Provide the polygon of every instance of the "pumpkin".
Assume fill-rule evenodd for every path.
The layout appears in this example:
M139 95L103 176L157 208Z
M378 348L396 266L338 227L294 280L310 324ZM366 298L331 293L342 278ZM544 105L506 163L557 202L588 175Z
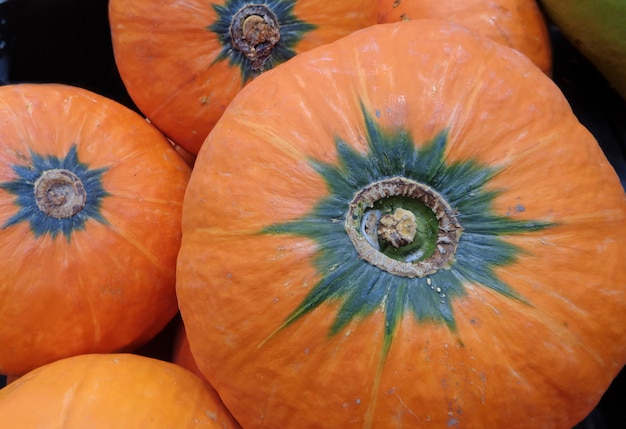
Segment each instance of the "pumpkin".
M197 157L183 204L183 237L178 259L177 292L180 310L195 361L243 428L394 428L427 427L569 429L589 413L626 361L626 197L616 174L592 134L577 119L559 88L524 55L449 21L413 20L372 26L298 56L257 78L237 95L209 135Z
M173 348L172 349L172 363L182 367L194 374L205 383L206 388L214 397L216 402L220 403L225 413L230 413L223 403L218 393L200 370L196 363L190 348L189 343L184 324L180 323L177 328L174 338ZM240 428L237 422L236 428Z
M117 354L91 354L69 357L44 365L25 374L0 391L0 413L4 427L27 429L55 427L66 429L102 428L131 429L143 428L158 429L178 429L202 427L212 429L235 429L239 427L219 400L206 386L204 382L192 373L172 363L139 355L121 353Z
M527 56L549 76L552 72L552 50L548 31L547 22L536 0L465 0L461 1L453 0L376 0L378 5L378 23L396 22L401 20L429 18L450 20L466 26L484 36L518 50Z
M175 292L176 257L180 245L182 201L191 169L160 132L135 112L112 100L81 88L57 84L23 84L0 86L0 256L0 321L0 373L18 375L57 359L77 354L133 349L147 342L161 330L178 311Z
M115 62L127 91L139 109L163 132L177 144L192 154L196 153L212 127L232 98L243 86L263 72L310 48L330 42L359 29L376 23L376 3L371 0L345 0L320 3L316 0L214 0L164 1L140 0L136 1L112 0L109 4L109 17Z
M172 350L172 362L190 371L198 376L208 382L205 378L204 375L198 367L196 363L190 348L188 339L184 325L182 322L176 327Z

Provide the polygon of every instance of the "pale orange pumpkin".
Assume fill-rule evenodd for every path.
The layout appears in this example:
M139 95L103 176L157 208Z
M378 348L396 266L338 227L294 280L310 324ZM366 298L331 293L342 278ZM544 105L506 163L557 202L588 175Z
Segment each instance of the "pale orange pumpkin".
M449 20L460 24L482 35L519 51L527 56L549 76L552 72L552 51L547 22L536 0L376 0L378 7L378 23L388 23L403 20L428 18Z
M0 414L4 428L35 429L57 427L65 429L137 429L141 428L160 429L185 429L189 428L226 429L241 429L213 391L209 390L204 382L193 373L175 364L152 358L131 354L89 354L70 357L44 365L22 376L0 391Z

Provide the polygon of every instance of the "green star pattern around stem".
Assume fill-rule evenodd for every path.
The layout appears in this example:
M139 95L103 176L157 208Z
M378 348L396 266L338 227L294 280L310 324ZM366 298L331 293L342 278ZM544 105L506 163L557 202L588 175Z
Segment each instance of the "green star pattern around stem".
M54 238L60 233L69 241L73 232L84 229L87 220L92 219L105 224L107 223L100 211L102 199L110 195L103 188L101 178L106 169L90 169L86 164L79 162L76 146L72 146L64 158L60 158L53 156L43 156L36 153L31 153L31 163L27 165L13 165L13 169L17 176L16 180L0 183L0 188L5 190L17 196L15 202L19 207L18 212L6 221L2 228L8 228L21 222L29 222L31 230L36 237L49 234ZM87 194L85 206L82 210L69 218L59 219L48 216L38 208L35 198L34 187L36 181L46 170L63 169L73 172L81 181Z
M230 29L233 18L237 12L247 5L265 5L274 13L280 27L280 41L271 49L271 57L265 62L264 69L266 70L286 61L296 55L294 48L300 40L304 34L316 28L314 24L307 23L297 18L292 12L297 0L261 0L257 1L243 0L228 0L222 5L213 4L212 6L218 15L218 19L206 28L216 34L222 46L221 50L215 61L228 61L231 66L240 67L243 84L247 82L263 72L252 69L250 60L242 53L233 46Z
M338 302L340 307L328 335L335 335L356 318L364 318L382 308L385 314L383 361L400 320L408 313L419 323L443 324L453 331L456 327L452 303L467 293L464 286L469 283L490 289L511 299L526 302L520 295L495 274L495 268L513 263L522 250L502 239L503 235L522 234L541 230L552 226L549 222L517 220L494 212L493 203L499 192L486 189L487 184L499 170L470 159L451 163L444 158L448 135L443 131L424 146L416 147L409 133L401 129L389 132L381 129L372 116L363 108L369 148L366 154L359 153L340 138L336 138L337 165L310 159L311 164L324 179L330 194L318 203L309 214L290 222L272 225L262 230L263 234L289 234L307 237L315 241L318 247L315 266L321 278L299 305L276 331L280 331L326 302ZM425 184L439 193L457 212L457 218L464 229L459 241L455 260L449 269L442 269L424 278L411 278L393 275L362 260L357 253L344 228L344 222L348 207L355 194L370 183L395 176L400 176Z

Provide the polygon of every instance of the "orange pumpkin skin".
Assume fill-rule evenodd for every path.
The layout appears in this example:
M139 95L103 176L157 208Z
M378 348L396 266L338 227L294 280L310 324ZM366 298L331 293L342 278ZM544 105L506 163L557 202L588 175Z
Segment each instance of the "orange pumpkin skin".
M218 393L206 378L197 365L191 351L185 329L183 324L181 323L174 339L172 358L173 363L180 366L193 373L205 383L207 389L214 397L216 402L221 403L225 411L230 414L229 412L223 403ZM233 419L234 427L240 428L239 424Z
M22 376L0 391L0 411L5 427L28 429L51 427L74 429L92 428L96 429L125 428L177 429L194 428L235 429L239 427L219 400L207 389L203 381L187 370L169 362L132 354L90 354L66 358L40 367Z
M453 0L378 0L378 22L383 23L396 22L400 20L429 18L434 19L441 19L453 21L507 46L518 50L527 56L549 76L552 72L552 52L546 20L538 5L536 0L500 0L496 1L474 0L457 1Z
M181 323L174 340L172 355L172 362L188 370L205 382L207 390L215 397L215 401L221 403L225 410L227 410L218 393L207 379L198 366L191 351L186 331L183 324ZM237 422L235 427L240 428L239 424Z
M591 134L578 122L558 87L523 55L454 24L441 21L417 20L371 27L301 55L262 76L239 93L206 140L198 156L186 194L183 211L183 239L178 259L177 294L191 349L197 363L242 427L267 428L530 428L569 429L589 413L626 361L626 273L622 258L626 251L626 199L617 176ZM346 237L350 197L338 192L371 172L406 164L426 168L432 186L459 182L439 190L445 196L456 195L459 221L464 228L451 266L432 275L403 280L361 260ZM447 141L442 159L422 166L421 159L431 160L441 146L427 144L447 129ZM500 234L490 229L501 222L529 230L503 233L488 246L482 241ZM490 214L479 229L466 211L483 209ZM424 300L398 300L399 293L420 293ZM498 259L512 244L518 248L512 258ZM370 132L388 146L372 146ZM479 176L485 179L484 187L470 187ZM498 174L482 176L483 167ZM424 173L410 168L404 174Z
M2 279L0 285L0 340L4 345L0 351L0 373L19 375L50 361L77 354L135 349L158 333L177 312L175 289L176 256L180 245L182 200L191 169L176 152L162 134L136 113L112 100L79 88L52 84L17 84L0 88L0 219L0 246ZM48 215L35 204L34 191L40 178L56 168L72 172L80 177L87 195L85 207L69 217L60 217L55 213Z
M222 24L218 10L235 9L248 5L270 5L272 9L286 10L281 28L287 28L288 34L282 34L274 50L296 54L340 38L356 30L376 23L376 4L370 0L346 0L321 3L313 0L274 0L252 1L241 0L185 1L171 0L166 2L113 0L109 4L109 16L115 60L127 90L137 106L154 124L176 143L192 154L196 154L207 134L235 94L261 70L252 71L238 59L239 51L224 44L220 37L229 37L228 28L210 29L215 25ZM287 59L288 55L275 61L271 60L265 64L265 70ZM302 30L297 28L299 19L300 24L315 27Z

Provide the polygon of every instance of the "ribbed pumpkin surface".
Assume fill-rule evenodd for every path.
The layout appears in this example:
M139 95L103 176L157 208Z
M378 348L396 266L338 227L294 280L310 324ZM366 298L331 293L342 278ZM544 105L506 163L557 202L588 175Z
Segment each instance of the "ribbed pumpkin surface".
M182 200L191 170L163 136L141 116L116 102L80 88L53 84L17 84L0 87L0 255L0 321L0 373L19 375L40 365L62 357L83 353L128 350L147 342L176 314L175 277L176 256L180 245Z
M391 428L428 427L569 429L588 414L626 361L626 268L626 199L616 174L591 134L579 123L558 87L523 55L449 22L417 20L369 27L330 45L307 52L257 78L236 97L207 139L197 159L183 204L183 243L178 261L176 292L194 359L244 428Z
M354 31L376 23L376 3L372 0L346 0L321 2L317 0L198 0L155 2L151 0L111 0L109 4L109 16L115 60L122 79L131 97L144 114L171 139L192 154L196 154L207 135L228 104L240 89L260 74L288 60L297 54L347 35Z

